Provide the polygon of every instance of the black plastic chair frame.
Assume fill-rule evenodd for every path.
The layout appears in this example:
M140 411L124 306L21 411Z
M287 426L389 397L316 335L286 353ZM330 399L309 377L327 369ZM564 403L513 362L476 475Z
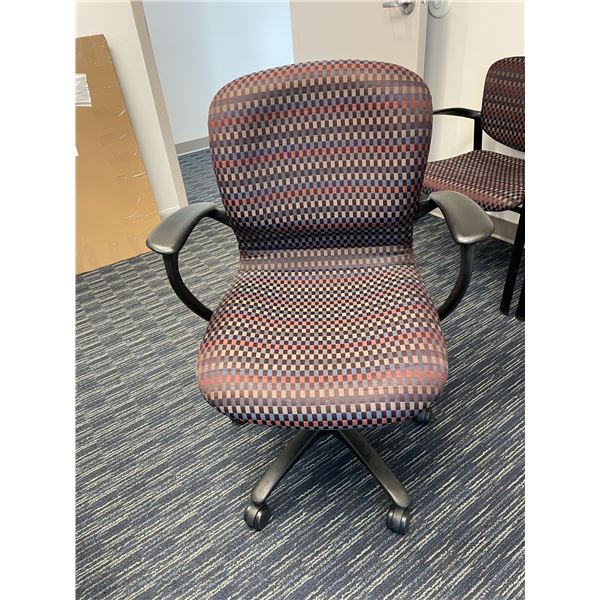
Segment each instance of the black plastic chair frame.
M493 232L493 224L484 211L464 195L453 192L436 192L420 203L417 219L429 212L437 206L442 210L454 241L460 248L460 268L458 278L447 299L437 310L441 321L454 311L464 296L468 288L472 274L474 258L474 244L490 236ZM162 255L167 276L172 288L183 304L194 313L208 322L214 312L194 296L182 279L179 268L179 254L190 234L202 219L210 218L232 227L226 212L213 204L203 203L196 203L183 208L168 217L151 232L147 240L147 247Z
M509 209L513 212L519 214L519 219L516 233L500 305L500 311L508 316L523 252L525 236L525 202L522 205L514 209ZM433 115L442 115L455 116L472 119L473 121L473 150L482 150L482 136L481 115L481 111L460 107L453 107L433 111ZM524 282L523 284L515 316L520 320L524 320L525 314Z
M455 243L461 247L460 270L457 280L445 302L437 310L441 321L455 310L467 291L472 274L474 257L474 244L490 236L493 231L493 224L484 211L475 203L464 195L453 192L438 192L430 195L418 209L418 217L427 213L434 206L439 206L446 218L446 222ZM183 208L168 217L150 233L147 242L149 248L162 255L169 282L177 296L194 313L209 322L214 312L196 298L184 283L179 270L179 253L193 230L205 218L210 218L231 227L231 223L226 213L212 204L195 204ZM404 486L365 438L356 429L327 431L345 444L370 472L387 494L392 502L386 517L386 525L394 531L403 534L407 532L410 519L410 497ZM261 477L251 492L251 501L244 513L244 519L249 526L258 531L263 529L269 521L271 514L266 502L271 493L295 463L312 445L323 431L306 429L298 432ZM430 408L414 416L417 422L428 424L430 417Z

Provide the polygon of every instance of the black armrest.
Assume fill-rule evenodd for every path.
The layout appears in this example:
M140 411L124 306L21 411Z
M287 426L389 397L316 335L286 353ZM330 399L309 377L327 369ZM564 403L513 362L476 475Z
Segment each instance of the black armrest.
M160 254L176 254L181 250L192 231L202 218L209 217L229 225L226 213L218 209L216 205L208 203L197 203L182 208L170 215L150 232L146 242L147 246L152 250Z
M456 116L473 119L474 121L474 126L473 149L476 150L481 150L482 146L482 138L481 115L481 111L460 107L453 107L451 108L439 109L433 111L433 115L443 115Z
M474 255L474 244L490 237L494 230L493 224L490 218L479 205L465 195L451 191L441 191L432 193L429 197L442 211L453 239L461 248L461 263L459 276L450 294L438 311L440 321L449 315L458 305L464 296L468 288L472 274Z
M481 119L481 112L477 110L460 107L453 107L451 108L447 108L435 110L433 111L433 115L446 115L457 116L474 119Z
M216 205L207 203L197 203L182 208L173 213L151 231L146 242L147 246L152 250L162 255L168 278L173 290L183 303L193 312L208 321L212 317L213 311L200 302L191 292L182 280L178 265L179 253L196 225L204 218L209 217L231 227L229 220L224 210L218 209Z
M440 209L444 216L453 239L459 245L469 245L487 239L494 231L493 223L490 218L478 204L466 196L458 192L450 191L439 191L431 193L429 197Z

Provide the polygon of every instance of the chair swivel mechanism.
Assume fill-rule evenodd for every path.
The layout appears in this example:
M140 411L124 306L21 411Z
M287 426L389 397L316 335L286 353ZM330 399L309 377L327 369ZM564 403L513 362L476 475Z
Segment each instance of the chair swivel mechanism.
M255 73L230 82L217 93L209 109L209 135L213 166L225 210L207 202L189 205L171 215L149 234L148 247L161 254L172 289L187 307L209 323L199 348L196 369L197 382L204 399L234 421L296 429L296 434L254 487L243 518L252 529L262 530L272 514L266 502L274 488L319 435L333 434L358 457L391 498L386 525L395 532L406 533L410 517L410 499L406 489L359 430L414 419L427 424L432 401L441 393L447 378L447 353L440 323L462 300L471 277L475 243L492 235L492 221L476 203L460 193L440 191L429 196L444 213L452 238L460 248L460 274L446 301L436 310L417 269L412 248L413 225L420 212L420 194L430 143L432 111L429 89L418 75L398 65L348 60L293 65ZM234 230L241 256L235 278L214 312L192 295L179 274L178 256L190 233L204 219L214 219Z
M511 211L519 214L517 229L499 309L505 314L509 313L511 302L525 243L525 159L482 149L482 131L503 145L521 152L525 152L525 59L522 55L500 59L492 64L487 73L484 86L481 111L459 107L436 110L433 114L456 116L473 120L473 151L446 159L431 162L427 165L423 188L424 195L443 190L451 190L465 194L478 203L484 210L492 212ZM525 311L523 283L516 313L517 318L524 320ZM435 208L435 202L430 202L429 209Z

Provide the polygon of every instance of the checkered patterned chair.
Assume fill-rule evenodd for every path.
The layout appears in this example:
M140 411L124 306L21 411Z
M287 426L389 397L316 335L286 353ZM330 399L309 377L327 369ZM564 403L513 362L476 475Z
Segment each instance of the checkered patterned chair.
M358 61L338 61L295 65L255 73L233 81L216 94L209 111L210 149L225 212L210 204L192 204L169 217L149 235L148 246L162 255L170 282L178 296L193 312L210 321L199 349L196 371L199 388L209 403L234 421L297 429L298 433L253 489L244 520L255 529L262 530L271 515L265 501L284 474L321 433L333 433L359 457L393 499L386 524L402 534L408 527L410 500L406 490L358 430L365 427L396 423L411 417L427 423L431 402L442 392L447 376L447 355L440 320L452 311L466 291L472 268L473 244L492 234L491 220L474 202L457 193L432 195L446 215L452 236L461 248L461 275L445 304L437 310L417 270L412 248L413 224L420 210L419 199L431 135L432 114L430 92L419 76L398 65ZM193 296L179 276L178 254L193 228L206 216L230 226L238 239L240 258L236 276L214 313Z
M498 142L519 151L525 152L525 57L519 56L497 60L488 70L484 87L481 111L459 108L435 110L433 114L461 116L474 119L474 150L448 159L430 162L427 166L422 193L427 194L441 190L453 190L468 196L479 204L485 211L513 211L519 213L519 221L501 303L501 311L508 314L524 246L525 228L525 160L495 152L482 150L482 131ZM524 318L524 294L522 290L517 311L517 318Z

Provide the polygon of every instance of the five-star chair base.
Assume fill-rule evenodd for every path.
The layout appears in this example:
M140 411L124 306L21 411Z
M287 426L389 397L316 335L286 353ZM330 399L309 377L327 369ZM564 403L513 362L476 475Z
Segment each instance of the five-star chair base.
M244 513L244 519L249 527L260 532L267 524L272 514L266 503L269 496L288 471L316 440L319 435L333 435L351 450L370 472L390 498L392 502L386 517L386 526L392 530L403 535L407 533L410 520L410 497L404 486L360 432L354 429L327 431L316 430L302 430L296 434L263 475L251 491L251 501ZM413 420L423 424L429 423L432 409L428 408L416 415Z

